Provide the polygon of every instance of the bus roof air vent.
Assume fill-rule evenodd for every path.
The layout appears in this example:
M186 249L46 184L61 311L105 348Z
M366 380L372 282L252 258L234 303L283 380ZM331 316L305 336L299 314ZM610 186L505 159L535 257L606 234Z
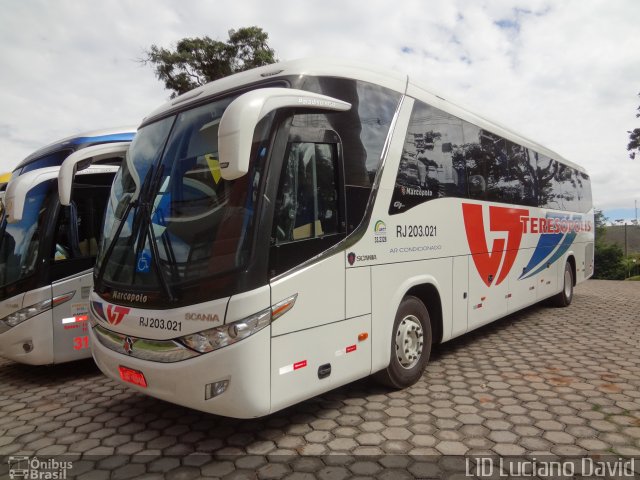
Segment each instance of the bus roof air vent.
M279 74L283 72L284 70L282 69L278 69L280 70L276 70L263 73L260 76L264 78L274 76Z

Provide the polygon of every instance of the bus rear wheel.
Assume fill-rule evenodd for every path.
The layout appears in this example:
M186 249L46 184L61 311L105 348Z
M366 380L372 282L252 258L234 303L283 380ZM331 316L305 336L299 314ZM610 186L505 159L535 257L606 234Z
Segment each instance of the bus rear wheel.
M415 296L406 296L401 302L396 314L392 331L390 363L386 369L379 372L376 377L378 381L388 387L400 389L410 386L417 382L421 377L427 364L430 354L432 339L432 333L429 315L426 306Z
M573 288L574 282L573 275L573 271L570 264L568 262L565 264L564 277L563 275L564 280L563 287L560 293L552 297L552 302L554 306L559 307L566 307L570 305L572 301L573 295Z

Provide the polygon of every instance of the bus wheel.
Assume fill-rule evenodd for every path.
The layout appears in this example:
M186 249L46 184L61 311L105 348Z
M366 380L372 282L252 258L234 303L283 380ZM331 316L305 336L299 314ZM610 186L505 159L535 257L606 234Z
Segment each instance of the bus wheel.
M417 382L422 375L428 361L430 354L432 339L431 325L428 312L424 304L415 296L406 296L402 301L397 311L392 332L391 345L391 356L389 366L377 374L377 379L383 384L392 388L405 388Z
M573 293L573 274L572 269L568 261L565 265L564 276L564 282L562 291L553 297L552 298L552 303L557 307L566 307L570 305L572 301Z

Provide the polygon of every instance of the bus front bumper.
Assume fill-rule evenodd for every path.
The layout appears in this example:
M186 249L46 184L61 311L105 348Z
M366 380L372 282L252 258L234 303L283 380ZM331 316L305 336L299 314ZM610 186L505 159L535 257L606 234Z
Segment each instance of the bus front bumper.
M236 343L214 351L184 360L168 363L145 360L112 350L101 343L92 327L90 330L90 343L94 359L100 369L105 375L142 393L179 405L214 414L237 418L253 418L266 415L270 412L270 327L266 327L251 336ZM126 373L131 371L141 373L144 377L144 382L131 383L131 377ZM226 381L226 390L212 397L213 385L223 385Z
M51 311L45 311L7 330L0 334L0 356L19 363L34 365L41 365L52 364L54 361L54 342L51 318Z

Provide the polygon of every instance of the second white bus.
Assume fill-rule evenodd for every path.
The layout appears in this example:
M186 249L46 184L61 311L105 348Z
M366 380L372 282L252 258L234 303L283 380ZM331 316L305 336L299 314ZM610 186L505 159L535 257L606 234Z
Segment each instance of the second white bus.
M105 208L113 179L130 141L135 134L135 129L118 128L84 133L63 139L40 149L22 161L14 170L6 192L6 209L0 216L0 356L17 362L35 365L61 363L90 357L88 329L89 295L92 284L92 269L95 261ZM64 192L58 190L58 181L61 165L65 159L75 160L86 159L84 167L92 160L99 164L85 169L74 180L72 169ZM61 203L58 196L64 193L67 199Z

